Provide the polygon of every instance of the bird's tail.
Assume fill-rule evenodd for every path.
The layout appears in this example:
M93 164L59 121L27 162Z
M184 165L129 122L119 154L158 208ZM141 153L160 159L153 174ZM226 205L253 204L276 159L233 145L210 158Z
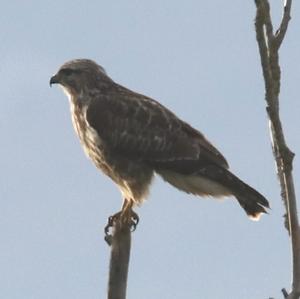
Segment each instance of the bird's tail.
M266 208L269 208L269 204L266 198L257 191L242 181L228 170L220 166L211 164L205 167L200 167L192 173L184 174L173 171L163 170L156 170L162 177L165 180L180 190L197 195L204 196L220 197L232 195L235 196L241 206L252 220L258 220L262 213L267 213Z
M262 213L267 213L266 208L270 207L267 199L261 194L249 185L245 183L232 173L228 170L223 168L221 170L219 167L218 172L220 175L215 178L218 182L228 189L236 198L241 206L252 220L258 220Z
M235 196L241 206L252 220L259 220L260 217L262 213L267 213L266 209L264 208L269 208L269 205L267 200L261 194L249 186L248 185L246 186L252 189L247 190L247 195L235 194Z

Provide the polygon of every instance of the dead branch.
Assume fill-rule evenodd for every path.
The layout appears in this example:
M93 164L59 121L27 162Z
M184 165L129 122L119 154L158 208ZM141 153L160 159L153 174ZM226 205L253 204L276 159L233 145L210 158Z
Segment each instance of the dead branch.
M297 213L296 199L293 180L292 169L294 154L288 147L286 143L279 113L279 99L281 72L279 62L279 49L285 36L290 18L292 0L286 0L284 6L284 10L281 24L274 35L273 28L270 12L270 6L268 0L255 0L257 9L255 22L256 36L260 55L263 74L265 85L265 98L267 105L266 109L269 117L272 146L274 156L277 168L277 174L280 182L281 190L281 194L286 210L286 226L290 235L291 241L293 267L292 280L292 291L288 294L284 288L283 291L284 297L290 299L298 299L300 296L300 231Z
M109 270L108 295L107 299L126 299L127 280L128 274L128 269L130 256L131 240L131 228L130 224L125 223L120 220L116 221L113 221L112 234L105 238L107 242L111 247L111 254Z

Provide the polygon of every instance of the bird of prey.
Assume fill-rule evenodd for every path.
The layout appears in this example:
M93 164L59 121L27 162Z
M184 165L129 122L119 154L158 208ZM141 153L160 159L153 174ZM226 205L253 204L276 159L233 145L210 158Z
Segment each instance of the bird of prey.
M269 204L265 197L240 179L228 170L228 163L221 153L207 140L203 134L179 118L172 112L158 102L148 97L130 90L114 82L100 65L88 59L77 59L64 63L55 75L51 77L50 84L60 84L69 98L73 125L87 156L93 161L95 165L114 181L120 189L124 200L122 210L115 216L136 223L138 218L132 207L143 202L147 195L154 173L160 175L164 180L180 190L196 195L217 197L234 196L250 218L256 219L269 208Z

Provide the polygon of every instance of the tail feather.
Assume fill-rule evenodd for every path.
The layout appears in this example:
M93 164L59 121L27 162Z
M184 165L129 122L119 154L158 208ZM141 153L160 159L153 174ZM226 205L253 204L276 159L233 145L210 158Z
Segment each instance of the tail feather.
M262 195L257 192L255 193L249 195L249 194L245 197L239 195L235 195L238 201L241 206L252 220L259 220L261 214L266 213L267 213L266 209L264 208L268 208L270 207L266 205L262 205L260 202L259 197L262 197L265 201L265 199Z
M236 176L226 169L218 167L216 170L214 165L210 170L208 167L206 174L219 183L230 190L230 191L236 198L241 206L249 217L254 220L258 220L262 213L267 213L266 208L270 208L268 200L261 194L253 188L241 180Z
M262 213L267 213L266 209L269 208L269 204L266 198L257 191L242 181L228 170L221 166L213 164L200 168L196 171L188 174L184 174L173 171L165 170L156 170L163 178L165 180L180 190L197 195L219 197L232 195L235 196L241 206L249 217L254 220L258 220Z

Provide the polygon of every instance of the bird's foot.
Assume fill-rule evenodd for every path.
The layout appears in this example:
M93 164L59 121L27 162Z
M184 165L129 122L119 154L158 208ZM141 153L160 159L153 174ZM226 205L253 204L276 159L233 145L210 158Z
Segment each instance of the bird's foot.
M139 221L139 217L137 213L133 211L131 207L130 208L121 210L121 211L113 215L108 218L108 222L104 229L106 237L110 236L110 232L109 234L110 228L111 228L118 222L120 225L125 226L129 226L132 232L135 231Z

